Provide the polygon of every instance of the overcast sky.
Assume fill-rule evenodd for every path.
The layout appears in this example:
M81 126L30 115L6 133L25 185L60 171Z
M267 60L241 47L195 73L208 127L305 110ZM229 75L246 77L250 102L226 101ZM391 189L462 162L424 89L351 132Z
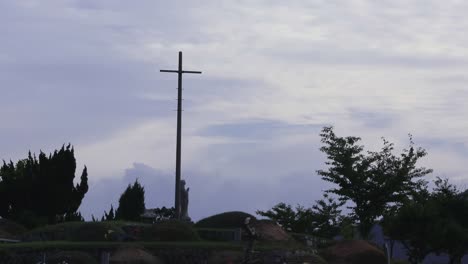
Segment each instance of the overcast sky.
M28 150L50 152L69 142L74 145L80 174L83 166L88 165L90 189L80 209L87 218L92 214L99 217L113 204L117 205L118 198L128 184L138 178L145 186L147 207L172 206L174 194L177 75L159 73L159 69L176 69L178 51L184 51L184 69L204 71L202 75L185 75L184 91L182 176L190 189L189 213L194 220L225 211L240 210L252 213L258 209L265 210L279 202L311 206L329 186L318 177L315 170L325 168L323 155L320 151L319 130L326 125L333 125L338 136L360 136L368 149L377 150L381 145L381 137L387 137L400 150L408 145L408 133L413 134L416 145L425 148L429 154L421 164L434 169L431 177L447 177L462 188L467 184L468 130L467 113L468 85L468 20L466 13L468 6L465 1L396 0L364 1L302 0L292 1L260 0L165 1L89 0L0 0L0 113L0 159L16 161L27 156Z

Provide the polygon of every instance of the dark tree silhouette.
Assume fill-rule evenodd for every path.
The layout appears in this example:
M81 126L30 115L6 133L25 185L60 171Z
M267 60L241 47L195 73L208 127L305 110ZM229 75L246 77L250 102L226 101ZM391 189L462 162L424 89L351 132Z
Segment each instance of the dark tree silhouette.
M126 190L122 194L119 200L119 206L116 212L115 218L119 220L125 220L136 221L140 220L140 216L144 213L145 208L144 197L144 193L145 195L144 189L136 179L135 184L131 185L129 184Z
M316 202L311 208L306 208L298 204L294 210L292 206L284 203L279 203L267 211L256 210L257 214L268 218L281 225L284 229L298 233L305 233L312 234L319 237L331 238L339 232L341 213L339 209L343 204L342 202L338 202L324 193L324 197Z
M323 145L320 150L326 154L328 161L325 163L329 166L327 170L318 170L317 173L326 181L336 184L337 187L326 191L338 195L341 201L350 201L354 203L352 207L352 216L358 225L360 233L363 237L367 238L371 228L377 218L383 215L394 206L399 206L413 195L426 187L427 182L420 178L433 171L429 169L416 167L416 162L427 154L423 148L414 149L411 135L409 149L403 150L399 157L392 154L393 144L383 139L383 148L378 152L371 152L363 153L364 147L358 144L360 137L339 137L334 134L333 127L324 127L320 135Z
M114 209L112 204L108 214L105 210L103 217L102 216L101 221L112 221L116 219Z
M408 202L398 209L395 214L384 219L383 225L385 233L393 239L400 240L408 251L411 263L420 263L429 252L444 253L448 254L450 258L448 263L453 264L461 263L461 259L468 251L468 201L465 193L461 193L455 186L449 183L447 179L443 180L438 177L435 181L435 187L432 193L423 193L415 199Z
M53 224L61 221L82 219L80 214L77 211L88 189L87 167L84 167L79 183L75 185L74 183L76 164L73 147L68 145L48 156L41 151L38 158L29 153L28 158L18 161L15 165L11 160L8 164L4 161L3 165L0 169L0 216L22 222L28 222L27 225L33 226L46 223Z

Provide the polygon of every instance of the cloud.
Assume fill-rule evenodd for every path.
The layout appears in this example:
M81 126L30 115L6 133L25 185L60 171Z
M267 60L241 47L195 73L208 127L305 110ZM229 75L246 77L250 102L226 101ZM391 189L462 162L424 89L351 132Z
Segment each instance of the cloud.
M284 202L295 205L299 203L306 206L311 206L315 200L319 199L323 190L319 183L320 177L304 174L299 174L276 179L273 177L269 180L259 180L254 177L249 178L225 179L213 175L201 174L199 172L187 171L183 177L187 182L187 186L190 190L189 213L193 220L197 221L205 217L227 211L245 211L252 214L257 210L267 210L277 203ZM147 208L152 208L166 206L173 207L174 187L174 174L169 174L141 163L134 163L132 167L127 169L123 177L104 179L91 184L90 189L83 202L80 210L85 217L89 218L93 215L100 218L104 211L109 211L111 203L116 209L118 206L118 199L127 186L137 180L145 187L145 204Z
M464 121L468 113L465 84L468 54L466 35L460 34L468 25L464 11L468 4L458 1L346 1L197 1L140 1L136 4L127 1L91 0L49 1L0 1L0 32L2 39L0 50L0 110L3 114L0 129L0 158L16 160L25 157L28 150L49 152L68 142L74 143L79 167L86 164L97 190L104 190L86 199L115 200L130 179L121 180L124 175L157 175L164 184L174 168L176 75L162 74L157 70L176 67L178 50L183 50L185 69L204 71L202 75L184 77L183 168L185 172L215 183L217 188L227 193L211 191L210 198L224 197L229 208L240 206L247 208L262 207L269 200L307 197L310 190L305 188L295 191L295 182L303 181L319 189L323 183L307 181L296 175L311 175L324 164L324 156L317 150L320 146L319 128L324 125L335 125L337 134L361 136L365 145L372 149L380 147L380 137L384 136L399 146L406 146L408 131L431 152L442 151L428 158L432 168L463 181L465 152L453 146L466 145L468 126ZM210 200L205 197L195 203L204 215L221 208L218 204L204 211L200 205ZM260 197L255 188L271 185L270 196ZM284 181L282 190L275 185L280 179L295 179ZM194 190L205 186L194 182ZM447 142L443 147L437 140ZM169 191L164 197L172 197Z

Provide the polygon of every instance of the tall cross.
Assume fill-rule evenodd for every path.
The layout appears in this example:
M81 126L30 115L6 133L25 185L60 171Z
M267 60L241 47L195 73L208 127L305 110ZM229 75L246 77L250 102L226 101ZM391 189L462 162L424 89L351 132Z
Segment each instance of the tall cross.
M182 109L182 74L186 73L197 74L201 74L201 71L188 71L182 70L182 53L183 52L179 51L178 62L178 70L160 70L160 72L164 72L177 73L178 75L178 95L177 118L177 134L176 157L176 169L175 192L175 209L176 219L180 219L180 196L181 198L180 189L180 184L181 176L180 178L181 170L181 143Z

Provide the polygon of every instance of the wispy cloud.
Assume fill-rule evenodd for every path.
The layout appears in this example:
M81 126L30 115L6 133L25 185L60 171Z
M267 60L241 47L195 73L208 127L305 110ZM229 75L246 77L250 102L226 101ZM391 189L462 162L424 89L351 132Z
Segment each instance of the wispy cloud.
M221 184L240 181L235 192L256 192L253 186L315 173L323 164L324 158L320 151L319 128L325 124L335 125L337 134L361 136L365 144L374 149L380 147L382 135L404 148L409 131L428 151L427 163L438 172L463 182L465 152L454 146L466 145L468 141L466 90L468 51L464 30L468 25L465 15L467 4L459 1L284 1L141 1L137 2L101 0L41 1L0 1L0 32L2 39L0 50L0 110L3 114L0 129L0 158L22 159L28 149L50 151L68 142L74 143L79 164L88 164L91 180L99 187L99 181L121 181L126 169L131 168L146 175L135 163L158 169L157 175L171 175L174 168L176 76L158 73L159 68L176 68L177 51L184 50L184 68L203 71L202 76L184 76L183 168L188 172L197 172L200 178L221 177L216 188L229 193ZM297 180L285 181L281 190L274 188L263 197L246 195L250 200L273 201L289 197L306 197L310 191L303 189L293 191ZM241 207L251 203L233 194L215 192L211 195L225 195L227 203ZM196 208L214 199L194 202ZM91 206L89 198L83 207ZM209 212L199 207L203 215Z

